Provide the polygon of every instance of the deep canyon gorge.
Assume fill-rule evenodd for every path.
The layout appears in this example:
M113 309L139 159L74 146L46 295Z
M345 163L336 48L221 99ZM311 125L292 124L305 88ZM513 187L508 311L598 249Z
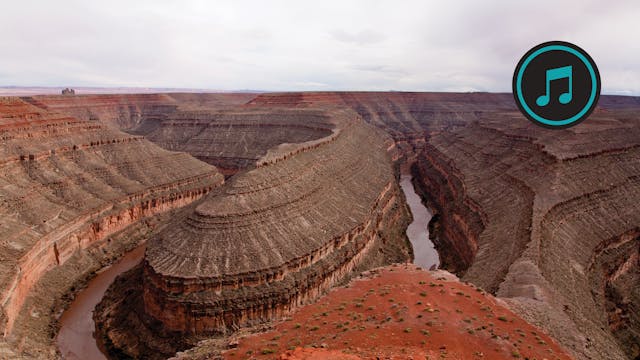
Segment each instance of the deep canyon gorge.
M0 322L0 358L54 358L66 355L55 344L64 311L99 271L142 243L147 247L140 263L114 280L93 315L99 345L110 355L166 359L181 351L181 359L197 358L198 347L209 354L227 349L236 333L262 330L300 311L361 273L375 268L412 261L422 249L410 244L406 231L430 234L438 253L419 265L428 270L432 263L471 284L548 334L576 359L636 359L640 354L640 149L639 98L604 95L592 116L578 127L556 131L537 128L522 118L509 94L469 93L317 92L310 93L218 94L143 94L10 97L0 98L1 233ZM414 186L418 197L408 199L406 186ZM427 205L424 213L413 210L416 200Z

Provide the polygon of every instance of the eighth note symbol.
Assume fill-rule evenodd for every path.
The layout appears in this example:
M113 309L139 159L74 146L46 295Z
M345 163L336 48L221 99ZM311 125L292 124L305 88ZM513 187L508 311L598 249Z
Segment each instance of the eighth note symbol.
M536 102L538 106L543 107L549 104L550 100L550 81L557 80L565 78L569 78L569 87L567 92L561 94L558 99L561 104L566 104L572 101L572 66L567 66L563 67L550 69L546 71L546 94L542 95L537 98Z

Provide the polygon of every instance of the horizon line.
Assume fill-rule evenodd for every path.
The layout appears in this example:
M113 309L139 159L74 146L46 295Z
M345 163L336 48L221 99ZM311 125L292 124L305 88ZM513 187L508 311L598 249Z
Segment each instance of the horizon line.
M76 90L88 90L89 92L74 95L122 94L143 94L166 93L216 93L220 94L247 93L335 93L361 92L382 93L430 93L473 94L485 93L488 94L513 94L509 91L483 91L479 90L463 91L435 90L398 90L394 89L384 90L302 90L275 90L253 89L237 89L229 90L209 88L169 87L122 86L32 86L10 85L0 86L0 96L28 96L51 95L58 95L61 90L68 88ZM635 94L629 91L603 91L600 95L607 96L617 96L640 97L640 94ZM46 90L52 91L50 92L40 92L37 90ZM117 90L125 90L130 92L117 92ZM22 92L18 91L13 92L10 90L23 90Z

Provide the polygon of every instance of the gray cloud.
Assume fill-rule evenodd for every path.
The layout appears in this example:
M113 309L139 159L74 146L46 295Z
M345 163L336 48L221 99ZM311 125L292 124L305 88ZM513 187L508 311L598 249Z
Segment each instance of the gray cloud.
M374 65L356 64L351 66L352 69L360 71L379 73L387 74L400 75L406 75L409 73L402 69L396 68L391 66L383 65Z
M380 0L326 1L310 4L291 0L259 1L152 0L124 1L61 0L57 2L26 0L6 3L0 13L0 31L2 38L0 49L0 85L188 87L226 90L241 89L286 90L359 90L510 91L513 68L522 54L540 42L556 39L574 42L588 51L598 64L603 79L603 92L640 95L640 46L636 38L640 1L622 0L605 4L597 0L481 1L470 0L451 2L415 0L400 1Z
M374 44L383 41L384 37L383 35L379 33L372 30L364 30L357 32L349 32L342 30L334 30L330 32L330 33L333 38L339 41L343 42L357 45L361 45Z

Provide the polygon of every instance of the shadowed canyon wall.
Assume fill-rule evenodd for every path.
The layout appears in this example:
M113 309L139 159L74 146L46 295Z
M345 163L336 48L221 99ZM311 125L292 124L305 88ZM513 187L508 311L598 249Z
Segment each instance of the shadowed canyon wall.
M213 168L185 154L166 151L138 136L133 136L107 127L99 122L85 121L62 114L47 111L17 98L1 98L0 103L0 164L2 168L0 180L0 212L2 216L0 263L0 301L2 312L0 327L5 337L10 335L24 303L34 285L51 269L63 265L76 252L87 248L107 237L142 219L190 203L224 182L223 176Z
M440 205L454 204L440 213L440 243L450 268L462 271L465 279L513 301L576 352L580 357L619 358L638 356L638 314L636 308L639 288L630 281L638 278L638 237L633 235L640 221L638 214L638 172L640 168L640 132L635 119L625 110L599 110L587 123L574 129L550 132L515 120L520 114L506 112L457 128L433 134L413 170L422 176L425 193L436 196L430 201ZM466 252L450 253L460 246L476 251L470 264ZM439 193L453 194L453 203L442 202L448 197L437 197ZM557 314L546 319L540 315L542 311ZM620 284L631 285L622 292Z
M85 120L97 120L136 135L140 135L168 150L187 152L198 159L215 166L226 175L232 175L240 170L251 166L271 148L283 143L299 143L326 136L331 133L331 125L326 122L319 111L311 110L264 107L239 107L254 98L256 94L131 94L121 95L53 96L37 96L23 99L43 108L57 111Z

